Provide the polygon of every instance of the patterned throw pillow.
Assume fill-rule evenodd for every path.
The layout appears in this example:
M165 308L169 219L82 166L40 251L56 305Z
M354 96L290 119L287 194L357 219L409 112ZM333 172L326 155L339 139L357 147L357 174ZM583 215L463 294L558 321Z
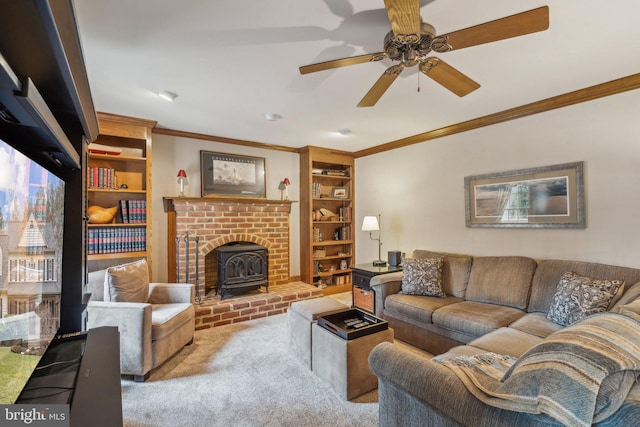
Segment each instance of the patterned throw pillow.
M590 315L597 313L606 311L620 287L624 285L624 281L618 280L599 280L580 275L574 272L567 272L561 278L553 298L552 304L548 313L547 318L557 324L564 326L570 325Z
M402 282L402 294L429 296L447 297L443 291L442 286L443 257L436 258L417 259L407 258L402 260L403 275Z

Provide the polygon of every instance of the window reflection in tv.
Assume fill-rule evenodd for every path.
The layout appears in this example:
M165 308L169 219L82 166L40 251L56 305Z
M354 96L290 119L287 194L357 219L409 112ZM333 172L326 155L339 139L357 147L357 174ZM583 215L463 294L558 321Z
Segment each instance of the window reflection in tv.
M7 144L0 140L0 404L13 404L35 368L42 354L57 331L60 323L61 271L62 259L64 199L64 181L54 175Z

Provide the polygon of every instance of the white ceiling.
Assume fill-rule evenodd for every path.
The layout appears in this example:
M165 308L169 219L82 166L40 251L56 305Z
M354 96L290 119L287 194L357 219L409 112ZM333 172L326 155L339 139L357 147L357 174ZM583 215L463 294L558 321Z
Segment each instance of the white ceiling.
M461 99L413 69L406 69L374 107L361 109L355 106L392 61L384 60L300 76L297 67L323 61L382 51L383 38L390 28L383 0L74 0L93 98L96 110L159 121L158 126L177 130L291 147L314 145L356 151L640 72L640 3L635 0L588 1L580 0L545 1L535 0L421 0L421 16L442 34L547 5L550 10L550 28L543 32L441 54L442 59L482 85L480 89ZM156 96L161 89L176 92L180 96L172 104ZM284 118L274 122L264 120L264 113L277 113ZM352 129L349 137L340 136L336 131L342 128Z

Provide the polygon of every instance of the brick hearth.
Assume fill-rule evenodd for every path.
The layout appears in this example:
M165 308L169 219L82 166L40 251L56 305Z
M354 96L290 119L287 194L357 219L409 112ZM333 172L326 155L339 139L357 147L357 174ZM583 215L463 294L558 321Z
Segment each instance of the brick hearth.
M196 306L196 330L205 329L285 313L293 302L321 297L323 292L316 287L302 282L293 282L287 284L270 287L267 294L263 289L254 291L242 295L226 298L222 301L219 296L207 296L203 302Z

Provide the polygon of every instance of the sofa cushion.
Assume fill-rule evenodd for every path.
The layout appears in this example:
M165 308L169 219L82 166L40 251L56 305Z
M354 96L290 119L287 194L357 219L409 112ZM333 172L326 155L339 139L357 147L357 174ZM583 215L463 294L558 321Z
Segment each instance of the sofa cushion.
M639 282L627 288L619 300L615 302L614 306L609 310L613 311L620 307L630 303L640 298L640 282Z
M509 327L503 327L473 340L467 344L485 351L509 355L517 359L544 339Z
M588 316L598 313L606 311L620 287L624 285L624 282L619 280L599 280L589 277L580 275L574 272L566 272L560 280L550 308L546 318L560 325L567 326L572 324Z
M193 304L189 303L175 303L171 304L152 304L152 326L151 337L152 341L161 339L171 335L172 333L186 322L191 321L195 315L195 310Z
M137 261L107 268L104 281L104 300L110 302L133 302L144 303L148 301L149 293L149 274L146 259L142 259Z
M403 258L402 263L403 270L402 285L402 293L408 295L418 295L438 297L446 297L442 289L442 275L443 257L438 258L418 259L411 259Z
M538 264L533 280L530 301L528 309L529 312L538 312L547 313L550 307L560 279L565 272L570 271L597 279L615 279L624 281L628 285L637 284L640 280L640 269L585 262L557 260L542 260ZM635 292L636 296L640 296L640 286L628 286L618 304L625 304L636 297L631 297L628 301L627 296Z
M387 297L385 301L385 313L396 313L421 323L432 324L432 314L438 309L447 305L462 302L463 299L449 296L445 298L436 297L420 296L397 294L392 294Z
M617 312L632 318L640 322L640 299L619 307L616 311Z
M451 330L459 331L468 335L478 337L502 327L507 326L526 314L524 311L510 307L471 301L465 301L458 303L445 306L435 311L432 317L433 323L438 326Z
M443 290L447 295L451 295L460 298L464 298L469 280L469 277L473 261L473 257L468 255L434 252L425 250L415 250L411 256L416 259L443 257L442 281L443 285Z
M528 313L511 324L509 327L541 338L545 338L551 334L563 328L563 326L557 324L548 319L544 313Z
M527 308L532 280L536 267L536 261L530 258L513 256L506 256L502 257L474 257L465 299L472 301L503 305L523 310Z

